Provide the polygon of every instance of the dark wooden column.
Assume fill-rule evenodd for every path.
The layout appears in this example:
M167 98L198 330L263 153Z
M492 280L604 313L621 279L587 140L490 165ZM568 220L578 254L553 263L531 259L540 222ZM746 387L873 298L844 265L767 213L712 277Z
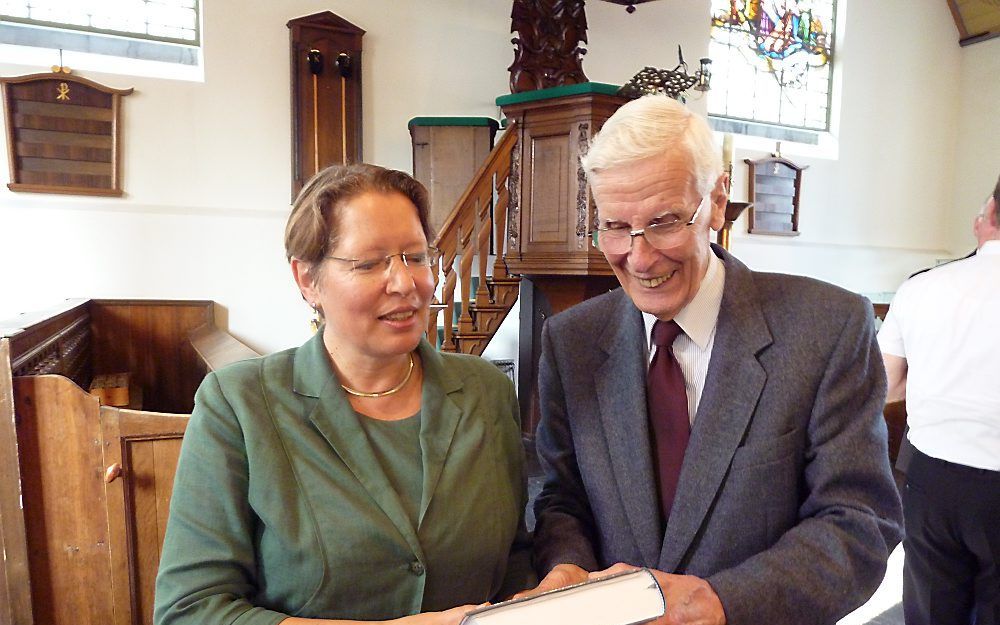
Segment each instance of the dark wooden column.
M582 83L573 85L520 93L496 98L505 116L518 122L519 133L516 160L511 166L511 195L505 257L509 271L526 278L521 287L521 307L519 392L524 433L532 436L538 420L536 381L541 327L547 317L619 285L602 254L590 244L590 233L595 224L596 210L578 158L588 150L591 139L604 123L626 100L616 95L617 86L598 83Z

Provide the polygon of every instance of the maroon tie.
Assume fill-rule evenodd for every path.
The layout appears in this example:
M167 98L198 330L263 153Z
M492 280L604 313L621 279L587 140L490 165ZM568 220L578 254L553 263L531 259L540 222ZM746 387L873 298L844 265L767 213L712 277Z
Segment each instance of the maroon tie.
M647 390L647 406L655 451L654 464L656 468L664 524L669 517L690 432L687 398L683 374L672 350L672 343L682 331L675 321L658 321L654 323L652 331L652 342L658 346L648 371Z

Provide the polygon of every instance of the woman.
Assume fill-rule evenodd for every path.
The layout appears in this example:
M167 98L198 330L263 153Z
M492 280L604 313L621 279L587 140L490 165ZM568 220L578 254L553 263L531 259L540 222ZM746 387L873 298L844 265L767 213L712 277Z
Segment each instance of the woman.
M155 622L161 625L344 623L353 620L393 620L400 625L456 624L475 604L507 596L532 584L523 515L525 496L517 405L511 382L491 364L477 357L439 353L423 337L434 287L426 191L407 174L366 164L326 168L308 183L295 202L286 229L286 252L300 293L325 321L320 333L298 348L239 363L208 375L199 390L181 452L156 587Z

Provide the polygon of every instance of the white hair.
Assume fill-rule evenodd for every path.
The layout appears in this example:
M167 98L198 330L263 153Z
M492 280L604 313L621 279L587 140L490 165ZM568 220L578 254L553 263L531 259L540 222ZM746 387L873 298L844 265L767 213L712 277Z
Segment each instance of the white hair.
M605 169L631 164L645 159L681 150L690 158L699 193L704 194L709 192L722 172L721 156L708 123L703 117L692 112L679 102L664 95L648 95L624 104L607 120L600 131L594 138L589 150L581 159L581 165L588 177Z

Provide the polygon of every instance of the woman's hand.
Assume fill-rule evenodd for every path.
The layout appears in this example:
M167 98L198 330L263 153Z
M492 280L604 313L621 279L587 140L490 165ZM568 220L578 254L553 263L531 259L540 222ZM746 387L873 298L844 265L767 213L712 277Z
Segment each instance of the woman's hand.
M426 612L401 618L388 622L392 625L459 625L465 615L475 609L489 604L487 603L477 605L465 605L438 612Z
M535 588L523 591L514 595L512 599L536 595L544 592L587 581L588 577L587 571L577 565L571 564L558 564L547 574Z

